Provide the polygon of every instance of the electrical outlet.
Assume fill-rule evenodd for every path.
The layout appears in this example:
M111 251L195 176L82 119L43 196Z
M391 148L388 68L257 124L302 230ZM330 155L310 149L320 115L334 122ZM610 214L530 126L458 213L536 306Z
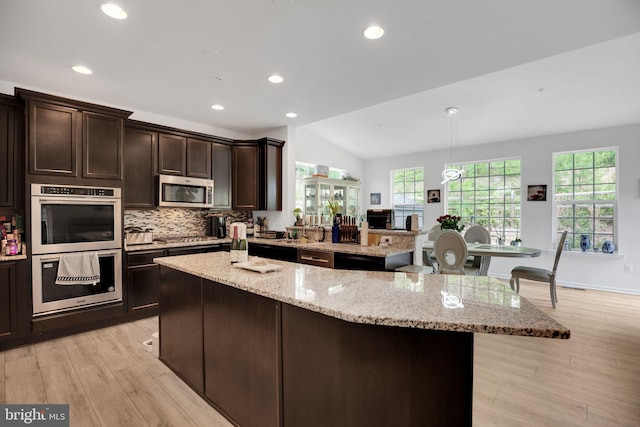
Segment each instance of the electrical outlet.
M392 240L391 236L382 236L380 240L380 243L391 244Z
M629 273L633 272L633 265L631 264L625 264L624 267L624 272Z

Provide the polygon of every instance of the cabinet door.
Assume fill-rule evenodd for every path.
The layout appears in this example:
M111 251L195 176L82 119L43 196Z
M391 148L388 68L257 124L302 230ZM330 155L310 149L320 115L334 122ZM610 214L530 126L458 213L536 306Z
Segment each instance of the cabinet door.
M14 110L10 107L0 105L0 207L14 207L14 187L15 183L14 178L14 156L16 152L15 148L14 131Z
M266 149L266 157L265 164L266 170L264 175L266 180L264 184L264 197L261 201L259 208L265 210L275 210L282 211L282 147L277 145L267 144Z
M78 177L78 169L76 155L82 133L82 126L81 113L74 109L65 107L36 102L30 102L28 107L29 115L28 135L29 139L29 171L33 174Z
M186 174L186 138L180 136L165 134L159 134L158 140L159 142L159 155L158 159L159 163L158 168L160 174L176 175L183 176Z
M280 335L279 320L280 304L273 300L227 286L203 280L203 303L205 394L212 402L233 420L235 425L248 426L279 426L280 376L281 365L279 352L280 346Z
M214 207L218 209L231 209L231 190L232 150L231 146L217 143L212 143L212 177L214 181Z
M128 267L127 272L127 282L128 310L131 311L156 307L159 301L160 285L160 266L155 264L148 265Z
M16 295L16 267L14 263L5 262L0 264L0 337L11 336L15 329L16 317L16 308L17 304Z
M186 144L186 175L190 177L195 177L207 179L211 179L211 142L196 139L188 138Z
M90 112L83 112L83 178L93 178L117 180L122 180L122 159L123 119Z
M125 133L124 154L124 202L125 208L154 208L156 187L155 177L157 168L157 132L140 129L128 128Z
M258 209L259 164L258 162L259 158L258 147L255 145L246 145L233 147L233 164L232 168L233 182L233 199L232 201L234 209L243 210L254 210Z

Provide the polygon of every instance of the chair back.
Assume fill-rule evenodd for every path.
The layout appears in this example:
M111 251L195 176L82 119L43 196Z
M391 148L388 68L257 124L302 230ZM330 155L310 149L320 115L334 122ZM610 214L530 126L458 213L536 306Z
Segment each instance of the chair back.
M434 245L434 250L438 265L439 273L465 274L464 265L468 256L468 252L465 240L458 232L451 230L442 230L440 234L436 238Z
M427 239L434 242L437 236L440 233L441 229L441 225L439 224L437 224L433 226L429 231Z
M556 252L555 260L554 263L552 271L552 275L556 276L555 275L559 261L561 255L563 250L565 241L568 233L567 231L564 231L560 238Z
M467 230L464 235L464 241L471 243L481 243L486 244L491 243L491 237L489 231L485 227L478 225L471 225Z

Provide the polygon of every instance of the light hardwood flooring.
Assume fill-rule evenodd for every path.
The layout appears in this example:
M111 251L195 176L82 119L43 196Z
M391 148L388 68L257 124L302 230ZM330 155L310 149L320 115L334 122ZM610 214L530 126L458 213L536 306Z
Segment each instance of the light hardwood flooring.
M565 340L475 334L473 426L640 426L640 296L558 288L558 309L552 310L548 297L548 286L523 280L520 293L571 330L571 339ZM0 403L70 403L71 426L214 426L231 425L175 376L170 370L143 348L142 344L157 328L157 317L0 352Z

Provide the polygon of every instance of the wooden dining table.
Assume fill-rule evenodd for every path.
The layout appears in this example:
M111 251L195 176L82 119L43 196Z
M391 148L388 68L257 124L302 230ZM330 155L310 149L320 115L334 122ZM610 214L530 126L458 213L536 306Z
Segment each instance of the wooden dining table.
M480 257L480 262L478 275L486 276L490 265L491 258L495 256L502 257L538 257L541 253L541 249L519 246L478 243L467 243L468 256L476 256ZM426 241L423 246L423 250L432 253L434 248L434 241ZM429 255L431 259L434 256Z

